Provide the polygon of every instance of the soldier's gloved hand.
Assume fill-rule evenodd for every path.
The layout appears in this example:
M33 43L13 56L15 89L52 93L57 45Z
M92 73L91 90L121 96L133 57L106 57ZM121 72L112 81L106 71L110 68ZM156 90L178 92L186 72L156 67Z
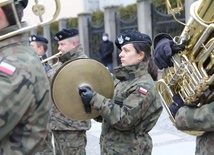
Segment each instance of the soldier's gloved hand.
M185 105L184 104L184 103L180 96L177 94L176 93L173 97L173 103L169 106L170 112L171 110L171 113L175 119L175 116L177 112L179 109L180 108Z
M157 65L159 69L161 69L173 66L173 64L171 60L171 58L174 54L179 52L180 50L181 52L181 48L174 43L173 40L171 40L167 38L163 38L158 41L154 50L154 61L156 65Z
M91 105L89 104L93 96L93 92L90 87L86 86L83 86L78 88L79 90L79 94L80 96L85 109L86 114L87 113L91 113Z

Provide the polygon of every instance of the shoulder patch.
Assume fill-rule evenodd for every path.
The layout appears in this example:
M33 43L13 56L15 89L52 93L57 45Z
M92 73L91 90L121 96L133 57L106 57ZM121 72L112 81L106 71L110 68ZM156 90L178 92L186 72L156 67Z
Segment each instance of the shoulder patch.
M0 72L1 72L5 73L9 75L13 75L16 69L16 67L5 62L1 62L0 65Z
M142 94L146 95L148 91L145 89L141 87L140 86L138 91Z

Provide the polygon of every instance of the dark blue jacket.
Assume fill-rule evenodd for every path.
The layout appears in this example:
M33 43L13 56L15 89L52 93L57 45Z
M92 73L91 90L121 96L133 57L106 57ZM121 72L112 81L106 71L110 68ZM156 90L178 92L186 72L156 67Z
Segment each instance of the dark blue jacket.
M113 44L114 43L108 40L106 41L102 41L99 46L99 50L101 61L101 62L105 64L108 63L112 63L113 61L112 55L113 53L114 48Z

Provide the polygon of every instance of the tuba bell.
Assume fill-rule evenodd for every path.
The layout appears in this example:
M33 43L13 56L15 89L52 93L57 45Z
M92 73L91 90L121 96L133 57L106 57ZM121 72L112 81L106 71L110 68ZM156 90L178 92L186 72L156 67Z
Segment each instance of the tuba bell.
M55 20L58 16L60 11L60 0L52 0L55 4L55 10L53 13L52 17L46 18L43 21L43 17L47 11L46 10L45 5L44 5L37 0L35 0L35 3L33 4L31 10L32 8L33 13L34 17L31 17L34 18L35 16L35 19L38 18L40 18L39 19L38 23L36 23L29 25L22 24L19 20L17 14L14 4L14 0L1 0L0 3L0 7L7 5L11 5L12 6L12 10L16 21L16 25L18 28L17 30L11 31L8 33L0 36L0 41L6 39L15 35L30 31L31 30L36 28L39 26L43 26L49 24ZM29 7L28 5L27 9Z
M157 89L162 101L165 108L168 113L171 120L174 125L176 123L169 109L169 107L173 101L171 97L175 94L179 94L182 99L187 106L191 106L200 107L207 103L209 103L214 100L213 88L214 82L214 74L213 76L214 68L214 11L213 13L214 1L212 0L198 0L192 4L190 8L190 12L191 16L184 28L180 36L173 37L173 41L178 45L184 47L184 50L179 53L174 55L171 59L174 65L173 67L169 67L163 70L162 78L157 83ZM204 134L200 131L182 131L188 134L198 136ZM168 5L169 4L168 0L167 1ZM173 12L172 10L169 12Z

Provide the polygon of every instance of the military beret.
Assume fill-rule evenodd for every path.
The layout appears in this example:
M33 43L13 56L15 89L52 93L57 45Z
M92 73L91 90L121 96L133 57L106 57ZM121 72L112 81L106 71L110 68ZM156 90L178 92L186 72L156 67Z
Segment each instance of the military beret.
M115 42L115 46L116 44L117 48L121 50L121 47L126 44L131 43L140 43L149 44L151 47L152 43L151 38L147 35L143 33L138 32L140 31L132 30L127 30L123 32L116 38Z
M26 7L28 4L28 0L14 0L15 5L16 4L20 4L19 3L24 7L22 8L26 8Z
M64 39L72 37L78 35L76 34L80 34L79 33L77 29L70 28L66 28L68 29L64 29L55 34L54 39L54 40L59 41L64 40Z
M35 41L36 42L42 42L48 44L48 40L45 38L39 35L31 35L29 38L29 42Z

